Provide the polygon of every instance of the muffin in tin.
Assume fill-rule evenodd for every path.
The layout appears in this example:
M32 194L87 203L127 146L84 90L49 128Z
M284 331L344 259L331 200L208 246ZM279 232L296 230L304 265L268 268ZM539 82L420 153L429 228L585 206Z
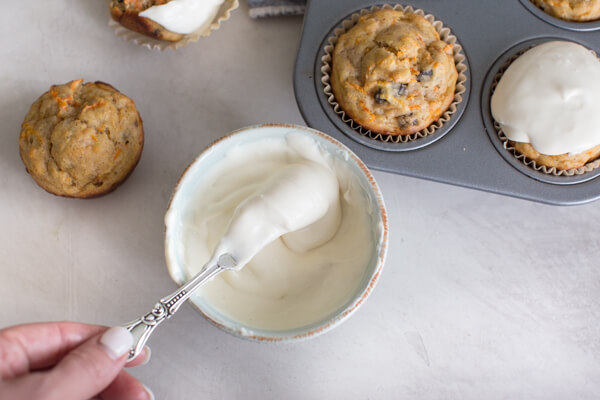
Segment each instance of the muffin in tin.
M340 106L355 122L374 132L391 135L408 135L423 129L439 119L453 101L458 74L456 69L452 44L442 41L434 26L422 16L394 9L381 9L361 16L354 26L340 35L333 52L331 64L331 87L336 100Z
M513 57L508 65L504 67L498 82L493 88L491 100L491 112L502 139L506 142L505 146L513 151L517 155L526 156L525 163L534 162L533 167L537 169L544 168L544 172L551 173L578 169L600 157L600 115L596 112L600 104L600 60L588 49L577 43L557 40L544 42Z
M144 140L144 132L141 118L133 101L108 84L100 82L84 84L82 80L76 80L65 84L53 86L33 103L23 122L19 139L20 155L29 173L38 184L47 191L60 196L82 198L99 196L110 192L120 185L129 175L138 163L142 152Z
M568 21L580 22L593 21L600 18L600 0L531 0L534 4L547 13L557 18Z

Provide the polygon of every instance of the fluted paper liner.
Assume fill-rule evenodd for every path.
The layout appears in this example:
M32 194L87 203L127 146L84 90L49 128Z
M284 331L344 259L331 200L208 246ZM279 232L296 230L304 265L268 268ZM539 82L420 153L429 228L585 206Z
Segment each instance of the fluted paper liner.
M109 26L113 28L117 36L141 46L146 47L151 50L156 49L162 50L169 49L175 50L197 41L202 37L208 37L214 31L219 29L222 23L230 18L232 11L239 7L239 0L225 0L221 6L217 14L209 25L202 28L190 34L185 35L180 41L173 42L158 40L134 31L128 29L124 27L110 17L109 18Z
M462 51L462 47L449 28L445 26L431 14L426 14L422 9L415 9L411 6L393 5L386 4L382 6L374 6L369 9L363 9L351 15L349 19L344 20L339 28L335 28L324 49L326 54L322 57L321 78L324 92L327 96L327 100L333 109L348 126L358 133L372 139L390 143L407 143L432 135L446 123L457 110L457 106L463 99L463 94L466 90L464 84L467 79L465 72L467 67L464 61L466 57ZM419 15L423 17L433 25L443 41L453 45L453 54L458 75L456 84L454 100L438 120L433 122L427 127L415 133L404 135L393 135L374 132L360 125L349 117L336 100L330 85L330 78L332 53L340 35L346 32L356 24L361 16L380 10L381 9L391 9Z
M516 158L528 167L540 172L550 175L559 176L570 176L581 175L600 167L600 159L593 160L581 167L564 170L553 167L548 167L544 165L538 165L535 161L528 158L519 152L513 147L511 145L500 125L496 120L493 120L493 125L499 138L502 143L504 148L508 151ZM528 50L536 46L532 46L519 52L508 59L500 68L494 77L491 85L490 94L490 99L493 94L503 74L514 61ZM597 54L593 52L595 56Z

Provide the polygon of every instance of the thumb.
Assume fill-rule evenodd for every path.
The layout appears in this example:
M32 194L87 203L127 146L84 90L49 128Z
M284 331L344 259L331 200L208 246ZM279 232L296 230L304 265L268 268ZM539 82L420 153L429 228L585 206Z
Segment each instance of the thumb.
M88 399L98 394L112 382L122 369L126 362L126 355L132 345L133 339L131 333L122 327L114 327L109 329L100 336L92 338L66 355L48 374L47 379L56 389L51 392L56 392L56 396L48 396L49 399L66 400L73 400Z

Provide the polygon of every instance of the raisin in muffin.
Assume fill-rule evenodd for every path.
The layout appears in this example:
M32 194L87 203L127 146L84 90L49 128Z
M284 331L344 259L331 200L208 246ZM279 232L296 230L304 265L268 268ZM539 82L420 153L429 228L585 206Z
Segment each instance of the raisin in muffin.
M108 84L100 82L82 84L83 80L76 80L69 83L53 86L33 103L23 122L19 140L20 154L28 172L39 185L49 192L61 196L83 198L98 196L112 191L127 178L139 161L144 143L144 133L141 119L133 101Z
M582 22L596 20L600 18L600 0L532 0L533 3L547 13L557 18L570 21Z
M155 5L162 5L167 3L171 0L112 0L110 4L110 11L113 19L125 27L131 30L159 40L174 42L180 41L185 35L173 32L168 30L153 20L140 16L139 13Z
M439 119L453 101L458 74L455 66L452 44L443 42L431 23L419 15L391 9L384 9L362 16L354 26L340 36L335 46L332 57L331 86L336 100L344 111L357 123L374 132L392 135L407 135L423 129Z

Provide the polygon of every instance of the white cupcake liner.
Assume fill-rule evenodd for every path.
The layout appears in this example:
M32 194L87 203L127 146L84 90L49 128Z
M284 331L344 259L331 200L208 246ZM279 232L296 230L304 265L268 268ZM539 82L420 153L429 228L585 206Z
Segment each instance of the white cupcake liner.
M223 22L229 19L232 11L239 7L239 0L225 0L211 24L200 29L190 34L185 35L182 39L176 42L172 42L159 40L128 29L121 25L109 16L109 26L114 29L116 35L121 38L152 50L156 49L161 50L169 49L176 50L189 44L197 41L202 37L208 37L214 31L218 30Z
M572 176L581 175L592 171L600 167L600 158L587 163L582 167L563 170L555 167L548 167L544 165L538 165L535 161L530 159L515 149L510 143L509 139L507 138L500 125L497 121L493 120L493 124L499 139L502 143L504 148L525 165L530 168L542 173L555 176ZM516 59L534 46L520 51L508 59L500 68L493 79L490 90L490 99L493 94L503 74ZM596 57L596 53L590 50Z
M322 74L321 80L327 99L333 110L351 128L358 133L371 139L392 143L408 143L432 135L446 123L457 110L457 106L463 99L463 94L466 90L465 83L467 79L466 73L467 67L465 63L466 57L462 51L462 47L449 28L431 14L426 14L422 9L415 9L411 6L385 4L381 6L374 6L368 9L362 9L341 23L341 27L335 29L332 36L328 40L324 49L325 53L321 60L322 64L321 70ZM372 13L382 9L391 9L419 15L423 17L433 25L443 41L453 45L453 54L458 75L455 90L454 100L437 121L432 122L429 126L415 133L403 135L393 135L374 132L360 125L348 116L336 100L331 87L330 80L331 64L333 51L340 35L352 28L363 15Z

